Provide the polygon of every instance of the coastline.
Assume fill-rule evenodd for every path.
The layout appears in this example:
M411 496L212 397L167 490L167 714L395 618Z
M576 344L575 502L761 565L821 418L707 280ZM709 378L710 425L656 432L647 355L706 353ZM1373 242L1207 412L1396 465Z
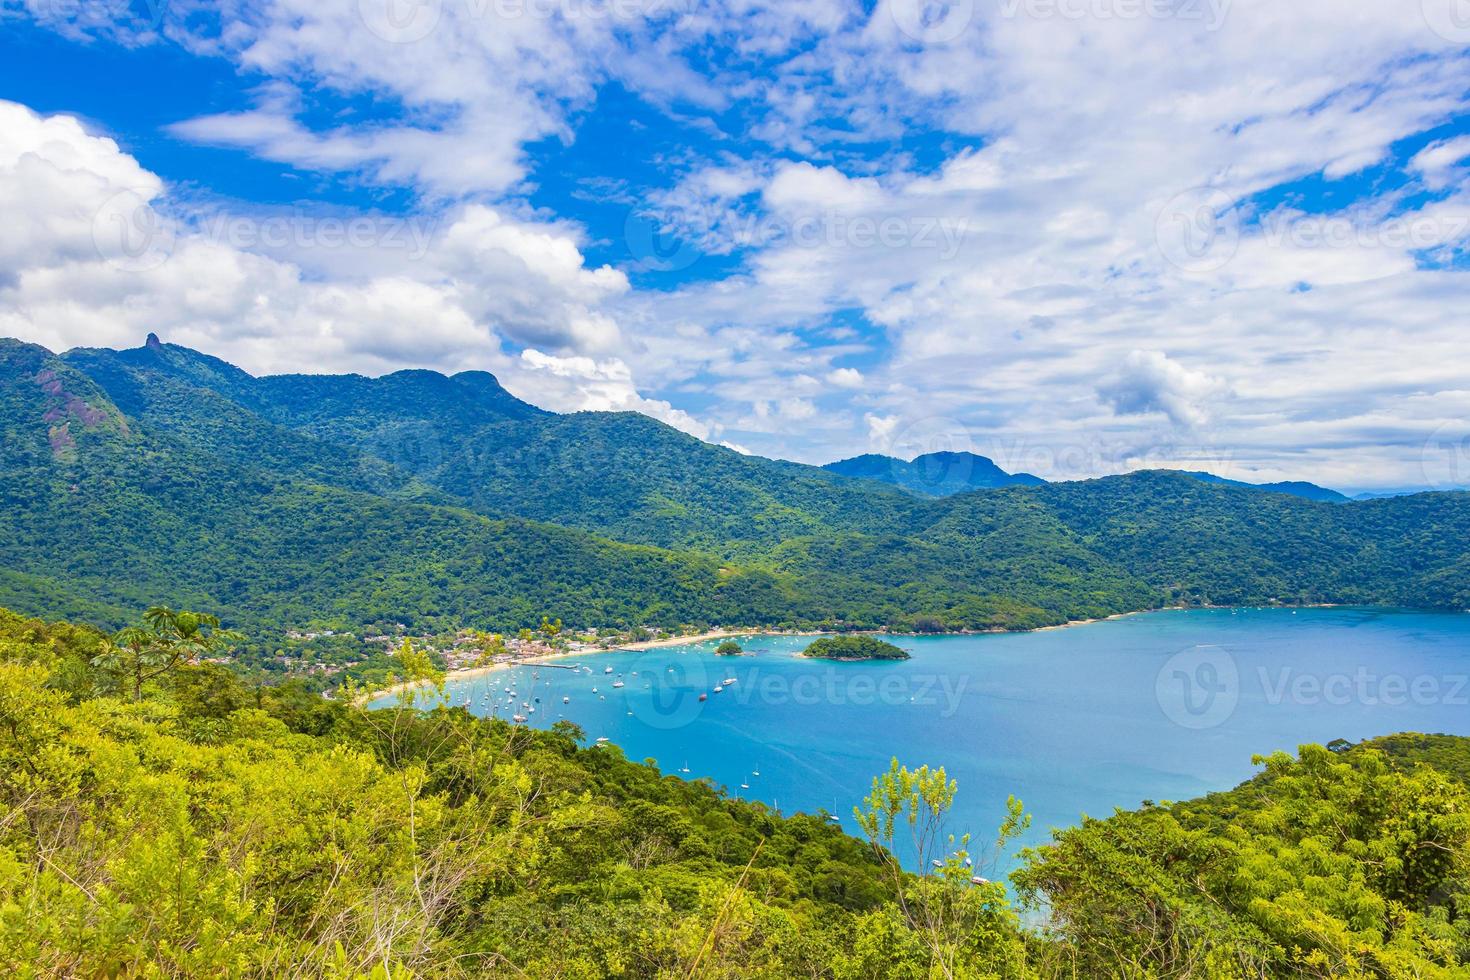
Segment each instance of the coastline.
M663 638L617 645L606 649L566 651L445 672L444 684L476 679L510 668L578 657L692 645L726 638L763 636L792 637L830 635L820 630L797 630L787 631L750 628L746 629L724 629L685 636ZM1026 629L957 630L934 633L896 633L884 630L850 631L850 635L930 636L949 636L1039 632L1087 625L1159 610L1137 610L1106 616ZM430 686L428 680L398 682L359 696L352 702L359 706L410 690Z
M444 679L445 684L477 678L509 668L577 657L685 646L734 637L793 637L830 635L830 631L810 630L772 630L760 628L714 630L692 635L633 642L596 650L566 651L446 672ZM1105 616L1074 620L1046 626L1017 629L948 630L934 633L895 632L884 630L848 630L849 635L906 636L951 636L1035 633L1091 625L1151 613L1192 609L1247 608L1223 605L1184 606L1175 605L1116 613ZM427 681L403 681L359 696L353 703L360 706L379 699L429 685ZM1335 608L1341 605L1335 602L1273 606L1252 606L1248 608Z
M774 633L757 629L713 631L686 636L663 638L618 645L606 649L565 651L517 659L445 672L444 684L477 678L510 668L578 657L691 645L736 636L775 635L821 635L816 633L796 632L782 632ZM352 703L363 705L381 698L428 686L429 681L401 681L361 695Z

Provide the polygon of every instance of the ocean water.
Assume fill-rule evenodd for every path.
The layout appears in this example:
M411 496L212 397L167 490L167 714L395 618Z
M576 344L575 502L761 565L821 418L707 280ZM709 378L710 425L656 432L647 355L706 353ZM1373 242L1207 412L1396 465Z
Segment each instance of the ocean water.
M1148 801L1180 800L1233 786L1256 771L1251 756L1308 743L1416 731L1470 735L1470 615L1353 608L1165 611L1034 633L890 638L913 655L903 662L829 663L796 657L811 638L759 636L743 640L748 656L716 657L713 643L583 657L495 672L450 684L450 700L481 715L523 713L539 728L567 718L583 727L589 743L604 737L634 760L652 760L666 773L711 780L738 797L761 800L785 812L826 810L856 833L852 811L893 757L907 765L943 766L959 787L949 829L991 841L1010 794L1022 800L1035 821L1024 843L1043 842L1051 829Z

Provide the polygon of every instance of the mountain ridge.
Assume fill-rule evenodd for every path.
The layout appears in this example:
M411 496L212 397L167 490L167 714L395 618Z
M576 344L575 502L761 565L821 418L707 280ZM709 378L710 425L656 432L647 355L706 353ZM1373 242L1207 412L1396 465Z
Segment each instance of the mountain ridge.
M589 625L710 623L965 629L1028 628L1172 604L1352 602L1463 608L1470 605L1470 493L1329 504L1156 470L1075 483L1022 485L933 497L796 463L743 456L634 413L547 413L512 398L488 375L409 374L384 383L355 376L276 376L265 385L216 358L161 343L123 352L92 348L56 354L14 341L0 347L0 417L9 451L0 463L0 493L10 505L0 521L0 597L23 610L39 609L48 596L92 597L114 612L157 599L219 610L244 621L347 624L380 619L499 628L535 625L542 613ZM48 393L34 379L49 369L62 394ZM54 446L52 429L63 421L68 433Z

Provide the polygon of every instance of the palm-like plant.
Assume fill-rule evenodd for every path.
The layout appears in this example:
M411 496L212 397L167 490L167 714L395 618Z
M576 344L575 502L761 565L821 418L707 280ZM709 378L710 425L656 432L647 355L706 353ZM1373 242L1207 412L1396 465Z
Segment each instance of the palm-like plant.
M242 640L239 634L221 628L218 617L205 613L172 609L161 605L151 607L143 614L143 624L124 628L115 634L105 650L94 659L93 664L117 675L130 683L134 700L141 700L145 682L169 672L185 663L193 663L208 654Z

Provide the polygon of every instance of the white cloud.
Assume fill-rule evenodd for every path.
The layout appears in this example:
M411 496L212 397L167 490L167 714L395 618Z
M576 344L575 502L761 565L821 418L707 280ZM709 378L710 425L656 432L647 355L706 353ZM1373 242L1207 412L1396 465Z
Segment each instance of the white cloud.
M1202 424L1209 419L1208 403L1226 393L1227 387L1223 381L1204 372L1186 368L1160 351L1135 351L1129 353L1117 371L1099 386L1098 395L1119 414L1163 413L1176 425L1193 427Z
M533 402L562 411L633 411L651 416L700 439L709 439L713 433L711 426L672 406L669 402L643 398L634 387L629 367L618 359L598 361L588 357L556 357L534 349L525 349L519 357L531 371L540 373L542 377L570 383L549 386L538 379L527 382L534 388Z
M595 361L579 352L597 353L620 343L620 326L602 306L629 288L622 272L586 266L573 234L553 224L520 222L486 206L460 207L405 231L408 219L290 213L189 215L172 200L162 182L108 139L90 134L72 117L38 115L18 104L0 101L0 201L8 217L0 231L0 332L63 350L75 346L136 346L147 332L216 354L257 373L347 371L376 374L405 367L492 370L515 392L552 407L641 410L704 437L710 428L664 402L642 399L626 365L615 358ZM555 354L528 349L522 359L506 352L530 341L548 346ZM240 244L272 243L261 252ZM548 371L560 382L546 385Z
M385 368L394 357L482 361L572 404L638 404L633 378L658 380L652 413L695 390L713 397L708 424L758 451L824 459L884 443L933 416L956 420L978 450L1054 477L1109 472L1137 461L1227 459L1253 473L1353 484L1415 482L1425 441L1456 415L1470 361L1461 339L1466 233L1465 136L1438 140L1402 168L1437 199L1424 203L1355 175L1391 162L1395 147L1466 114L1470 61L1429 28L1415 4L1258 0L1165 6L1175 17L1043 16L1057 5L967 5L974 21L930 44L904 32L894 6L819 0L691 5L650 17L489 19L455 3L419 42L392 44L363 29L356 0L226 0L227 31L201 7L175 0L164 31L269 80L252 110L187 120L177 132L298 165L411 187L425 199L481 202L436 210L446 228L418 264L369 251L355 273L341 253L258 256L184 238L164 270L122 277L86 258L88 222L69 219L91 186L138 185L139 198L170 214L168 198L131 160L95 143L76 149L99 159L10 183L0 256L19 255L34 236L49 257L0 265L4 315L35 333L113 337L154 319L244 357ZM692 267L657 290L635 290L616 270L588 268L578 228L524 216L528 145L575 137L577 115L610 78L625 81L701 136L675 158L659 153L670 186L620 190L726 261ZM422 307L422 349L382 325L358 333L333 317L331 288L364 290L362 318L392 320L411 289ZM372 123L306 111L319 90L402 108ZM1336 182L1322 199L1350 201L1329 215L1304 214L1296 180ZM586 370L505 356L519 345ZM271 342L291 330L314 340L303 350ZM1230 219L1220 226L1195 204L1212 200ZM1262 216L1253 197L1288 184ZM96 167L133 171L94 179Z
M1461 166L1470 154L1470 136L1461 136L1435 142L1422 149L1410 162L1410 168L1421 174L1426 184L1432 189L1442 189L1458 177L1463 177L1464 172Z

